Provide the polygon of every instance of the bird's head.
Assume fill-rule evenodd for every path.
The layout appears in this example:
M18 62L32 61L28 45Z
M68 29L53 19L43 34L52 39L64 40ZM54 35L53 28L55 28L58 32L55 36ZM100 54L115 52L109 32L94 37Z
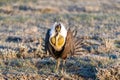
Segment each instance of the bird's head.
M61 31L61 24L59 24L55 26L55 32L58 33Z
M60 51L64 45L66 40L67 32L67 31L63 25L64 24L55 22L51 29L49 35L50 33L50 36L49 41L52 46L56 51Z

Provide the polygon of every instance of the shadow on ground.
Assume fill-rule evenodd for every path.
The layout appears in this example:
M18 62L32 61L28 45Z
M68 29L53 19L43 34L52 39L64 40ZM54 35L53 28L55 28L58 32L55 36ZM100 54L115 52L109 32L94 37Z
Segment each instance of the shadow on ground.
M22 38L18 37L9 36L6 40L6 42L14 42L15 43L22 42Z

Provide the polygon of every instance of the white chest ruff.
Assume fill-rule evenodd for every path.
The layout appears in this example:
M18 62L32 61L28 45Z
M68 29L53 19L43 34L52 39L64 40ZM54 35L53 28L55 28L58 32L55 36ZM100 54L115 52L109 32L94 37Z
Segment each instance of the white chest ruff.
M67 35L67 31L63 25L64 24L60 23L61 25L61 29L59 34L63 36L64 38L65 39ZM51 29L49 35L50 33L50 37L53 37L55 34L55 27L57 24L57 22L55 22Z
M55 50L60 51L64 45L63 43L61 46L53 45L50 40L50 39L56 35L55 28L56 25L58 25L58 23L55 23L52 27L49 34L50 36L49 42L51 43L52 47L54 47ZM61 29L59 33L58 32L58 36L56 36L56 41L58 41L58 37L61 36L64 38L64 42L65 44L67 34L67 30L65 28L62 23L60 23L61 25ZM56 48L56 46L57 46L57 47Z

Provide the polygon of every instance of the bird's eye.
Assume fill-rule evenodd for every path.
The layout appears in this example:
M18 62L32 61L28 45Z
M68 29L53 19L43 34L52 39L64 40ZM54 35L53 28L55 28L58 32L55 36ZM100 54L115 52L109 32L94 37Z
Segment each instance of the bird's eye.
M61 28L60 24L59 26L58 24L55 29L57 31L55 32L60 32Z

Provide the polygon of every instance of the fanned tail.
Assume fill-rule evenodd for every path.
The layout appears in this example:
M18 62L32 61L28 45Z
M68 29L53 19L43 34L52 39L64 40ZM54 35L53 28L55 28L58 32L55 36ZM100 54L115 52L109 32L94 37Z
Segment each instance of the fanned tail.
M84 41L85 40L81 38L77 38L75 39L74 50L74 54L77 55L81 55L83 51L84 53L86 51L83 47Z
M90 38L88 37L83 36L85 37L78 37L76 36L77 32L78 31L73 31L76 32L74 36L73 34L74 38L74 55L79 55L90 52L83 47L87 45L86 40Z

